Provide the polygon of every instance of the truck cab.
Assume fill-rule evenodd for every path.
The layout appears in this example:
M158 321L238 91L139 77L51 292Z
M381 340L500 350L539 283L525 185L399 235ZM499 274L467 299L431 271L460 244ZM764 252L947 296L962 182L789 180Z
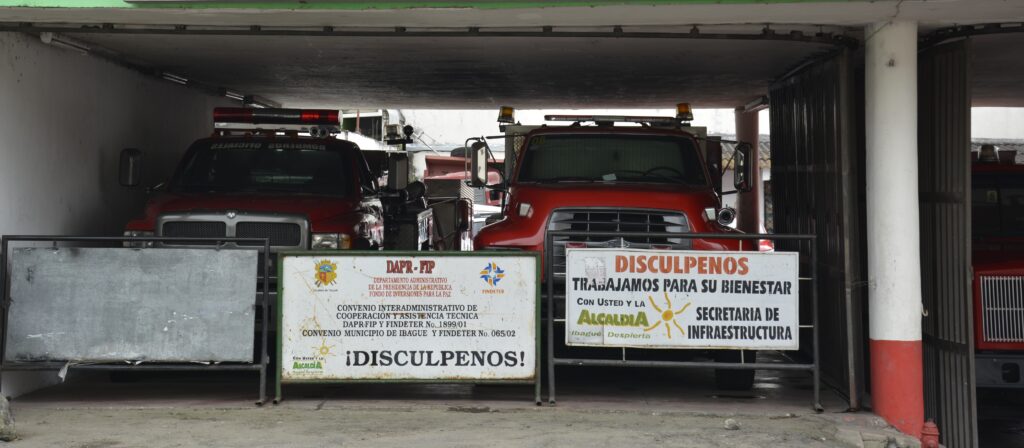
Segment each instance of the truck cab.
M624 117L548 116L548 120L573 121L570 126L542 126L527 133L510 178L497 188L507 193L502 219L481 229L475 239L474 248L540 251L543 256L554 256L555 279L564 276L564 247L621 247L666 249L737 250L740 246L736 240L688 239L662 237L622 238L599 240L593 238L563 239L556 241L553 254L544 254L544 236L548 230L610 231L666 233L737 233L730 225L736 212L722 206L721 197L712 182L713 177L694 134L685 131L679 120L669 117ZM616 123L638 123L642 126L617 126ZM583 126L586 121L595 122L594 126Z
M272 252L287 250L379 249L383 242L382 209L378 184L356 144L333 137L338 127L338 111L321 110L218 108L214 110L215 132L213 136L196 140L185 153L169 181L156 188L141 216L127 223L124 236L211 237L269 238Z
M1024 368L1024 164L1014 163L1015 153L1004 151L1000 158L993 147L983 147L979 159L972 166L972 254L976 363L976 382L979 387L1024 387L1022 372Z

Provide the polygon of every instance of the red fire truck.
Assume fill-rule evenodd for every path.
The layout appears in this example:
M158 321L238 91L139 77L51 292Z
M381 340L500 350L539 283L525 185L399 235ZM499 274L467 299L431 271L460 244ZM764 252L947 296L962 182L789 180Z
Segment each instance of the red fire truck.
M550 273L555 282L565 282L565 248L612 247L664 249L739 250L739 241L722 239L687 239L657 235L661 233L736 233L730 226L735 217L735 210L722 206L721 193L712 180L722 178L706 162L699 139L687 128L692 116L686 104L680 105L677 117L578 116L547 116L545 120L572 123L567 126L538 126L527 132L506 181L488 187L506 193L502 219L482 228L474 240L475 249L527 250L541 252L543 257L553 257L554 272ZM545 253L545 232L558 230L609 232L651 232L646 237L559 237L554 242L553 253ZM736 152L735 188L739 191L749 191L753 157L749 145L739 145ZM753 370L716 370L718 386L724 389L747 389L753 384ZM485 184L487 147L478 142L471 150L473 183ZM717 351L713 356L722 361L740 362L739 351ZM503 108L499 122L511 123L511 110ZM741 359L753 363L754 357L747 351ZM752 241L747 248L757 250ZM511 156L506 149L506 164Z
M978 387L1024 387L1021 374L1024 367L1024 165L1014 163L1014 153L1002 152L1002 162L993 147L983 147L979 160L972 165L972 186L973 282L976 356L976 380Z
M142 216L127 223L124 236L210 237L269 238L272 250L328 250L356 248L369 249L383 247L382 208L377 180L370 171L357 145L333 137L339 130L338 112L331 110L216 108L214 112L215 134L195 141L185 154L170 180L154 189L156 194L147 204ZM138 173L131 173L137 154L122 154L122 185L138 185Z

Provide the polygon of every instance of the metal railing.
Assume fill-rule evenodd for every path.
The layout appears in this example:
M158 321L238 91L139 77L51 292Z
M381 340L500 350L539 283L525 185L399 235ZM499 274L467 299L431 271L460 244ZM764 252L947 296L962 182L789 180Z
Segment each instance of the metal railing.
M820 396L819 333L818 320L817 253L814 247L818 238L814 235L747 234L638 232L606 232L548 231L545 236L544 251L544 267L545 293L543 303L546 307L546 338L548 386L548 402L554 404L556 400L556 366L597 366L663 368L710 368L728 370L786 370L809 371L813 377L813 407L816 412L823 412ZM650 237L721 240L739 240L742 251L744 241L751 241L750 248L757 249L759 240L782 241L806 241L810 243L809 277L799 276L799 281L811 283L812 320L810 324L799 323L799 329L812 331L812 359L810 363L787 362L783 363L745 363L741 353L740 362L680 361L666 361L627 359L626 347L621 347L622 359L560 358L555 356L555 323L565 324L565 316L556 316L556 301L560 299L565 309L566 294L557 297L553 250L554 240L560 237L571 237L646 238ZM613 350L618 347L608 347Z
M64 368L80 370L110 370L215 371L258 371L260 376L257 405L263 405L267 399L267 375L270 362L269 351L270 288L269 284L270 238L189 238L167 237L121 237L12 235L0 237L0 286L2 314L2 333L0 337L0 381L4 371L25 370L56 370ZM208 364L186 363L84 363L80 364L49 361L7 361L8 320L11 302L11 291L10 272L8 259L12 242L31 243L51 243L54 248L59 243L82 243L86 244L111 243L155 243L201 243L210 244L205 250L219 250L222 245L245 243L252 244L246 248L261 250L258 278L263 290L258 290L259 301L258 305L262 311L261 331L258 337L260 345L259 360L252 363L214 363ZM159 247L138 247L130 250L163 250Z

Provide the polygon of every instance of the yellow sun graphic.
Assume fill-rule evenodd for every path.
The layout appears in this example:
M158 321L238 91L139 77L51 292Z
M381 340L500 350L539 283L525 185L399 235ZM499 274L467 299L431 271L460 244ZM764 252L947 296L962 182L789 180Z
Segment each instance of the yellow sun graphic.
M672 303L666 291L664 294L667 305L664 310L657 305L651 296L648 297L649 301L653 308L659 312L661 319L654 324L644 330L646 332L650 331L658 327L664 323L667 332L667 336L670 340L672 337L671 327L675 326L681 334L686 335L683 329L678 323L675 318L686 310L690 306L692 302L688 302L681 309L674 311L672 309Z
M326 339L323 339L320 345L313 347L317 354L324 357L335 354L330 351L335 345L326 345Z
M336 345L326 345L327 339L323 338L318 346L311 347L314 351L314 356L317 355L324 357L335 354L330 350ZM304 320L301 326L302 330L308 329L321 330L322 327L318 320L318 318L315 313L313 316Z

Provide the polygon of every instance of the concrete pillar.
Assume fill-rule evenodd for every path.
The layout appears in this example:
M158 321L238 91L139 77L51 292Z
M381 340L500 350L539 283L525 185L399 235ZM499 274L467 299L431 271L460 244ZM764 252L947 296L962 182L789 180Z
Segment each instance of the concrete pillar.
M866 30L866 90L866 202L869 290L869 326L873 410L895 427L908 434L919 436L924 418L921 333L922 311L917 142L917 23L897 21L869 25Z
M759 159L759 122L758 112L744 112L744 108L735 109L736 141L749 143L753 147L754 161L758 168L754 169L754 175L751 181L754 188L749 192L738 193L736 202L737 216L737 229L750 233L761 233L763 224L763 189ZM731 189L730 185L725 189Z

